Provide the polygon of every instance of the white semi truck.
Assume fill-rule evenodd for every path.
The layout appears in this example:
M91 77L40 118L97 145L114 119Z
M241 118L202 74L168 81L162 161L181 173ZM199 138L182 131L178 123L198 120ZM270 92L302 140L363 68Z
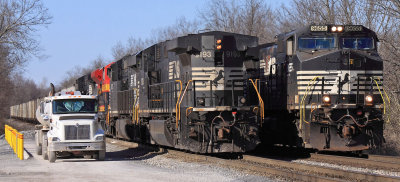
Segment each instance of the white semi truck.
M99 160L104 160L106 147L104 133L97 118L97 103L96 96L86 95L81 95L79 91L73 92L65 92L54 96L54 87L49 97L45 97L36 111L36 118L42 124L36 126L36 131L35 135L36 143L36 153L43 156L43 159L55 162L57 157L76 156L83 156L86 158L95 158Z

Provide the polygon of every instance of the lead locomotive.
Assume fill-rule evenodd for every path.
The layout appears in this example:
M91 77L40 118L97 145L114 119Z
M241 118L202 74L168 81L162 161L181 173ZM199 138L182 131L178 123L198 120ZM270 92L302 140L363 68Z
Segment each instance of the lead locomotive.
M314 148L321 150L350 151L359 151L379 146L384 142L383 134L384 116L390 102L383 88L383 63L377 51L378 38L374 32L363 26L355 25L311 25L291 32L278 35L275 42L259 46L252 51L260 58L255 70L252 66L246 67L249 78L260 78L260 89L265 107L265 115L269 116L264 120L261 136L264 143L271 144L279 144L296 145Z

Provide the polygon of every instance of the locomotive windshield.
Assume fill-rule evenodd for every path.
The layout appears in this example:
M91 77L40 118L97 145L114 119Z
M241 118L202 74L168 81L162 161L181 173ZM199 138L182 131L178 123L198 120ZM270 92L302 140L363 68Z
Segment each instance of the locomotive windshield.
M352 37L348 38L342 38L341 41L342 48L347 49L373 49L373 39L369 37Z
M53 113L56 114L76 113L96 113L97 111L97 104L96 100L92 99L69 99L67 100L57 100L53 101Z
M299 46L299 49L329 49L334 48L334 42L335 38L333 37L300 37L298 42Z

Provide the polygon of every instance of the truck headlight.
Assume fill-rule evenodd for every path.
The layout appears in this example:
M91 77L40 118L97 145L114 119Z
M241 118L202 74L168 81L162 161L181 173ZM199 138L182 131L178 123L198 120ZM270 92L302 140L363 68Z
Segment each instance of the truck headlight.
M52 137L52 141L57 141L55 142L62 141L57 137Z
M98 136L96 136L95 139L96 141L100 141L104 140L104 136L102 135Z

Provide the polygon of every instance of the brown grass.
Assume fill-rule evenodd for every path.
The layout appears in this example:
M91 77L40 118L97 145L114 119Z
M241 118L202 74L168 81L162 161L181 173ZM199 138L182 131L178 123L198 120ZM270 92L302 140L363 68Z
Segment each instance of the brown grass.
M0 119L0 135L4 134L5 124L6 124L18 130L19 131L34 130L36 124L22 121L13 119Z

